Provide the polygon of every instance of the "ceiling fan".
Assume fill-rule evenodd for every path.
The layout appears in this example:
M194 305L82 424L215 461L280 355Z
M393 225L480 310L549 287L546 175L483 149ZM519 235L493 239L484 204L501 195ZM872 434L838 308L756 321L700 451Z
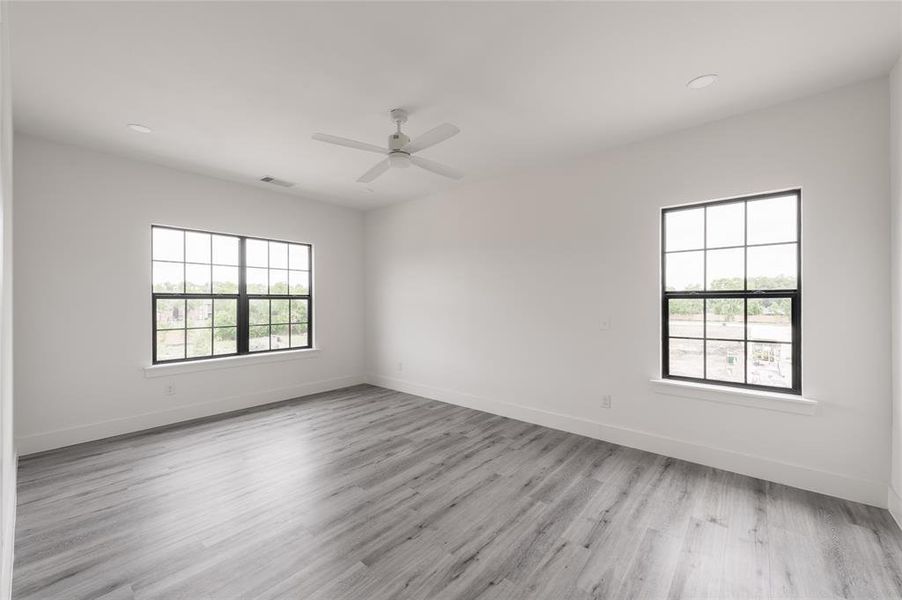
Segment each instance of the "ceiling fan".
M412 140L401 131L402 124L406 123L408 115L405 109L393 109L390 117L398 129L388 137L388 148L337 136L317 133L311 137L316 140L366 151L387 155L385 159L381 161L356 180L362 183L369 183L391 168L406 168L413 164L428 171L453 179L461 179L463 174L455 169L416 155L416 153L448 139L460 132L459 128L449 123L445 123L432 129Z

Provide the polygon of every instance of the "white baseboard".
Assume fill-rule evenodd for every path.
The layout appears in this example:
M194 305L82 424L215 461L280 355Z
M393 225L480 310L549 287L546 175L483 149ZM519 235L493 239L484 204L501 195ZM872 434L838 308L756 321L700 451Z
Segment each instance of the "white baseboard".
M365 383L365 376L349 376L311 382L251 394L237 395L204 402L190 404L167 410L147 413L47 432L31 434L16 438L17 450L20 456L114 436L247 408Z
M890 485L888 489L888 507L889 511L898 525L902 530L902 496Z
M887 504L886 484L857 478L725 449L712 447L634 429L611 425L568 415L480 397L457 391L442 389L381 375L370 375L367 380L371 384L440 401L602 440L791 486L884 508Z

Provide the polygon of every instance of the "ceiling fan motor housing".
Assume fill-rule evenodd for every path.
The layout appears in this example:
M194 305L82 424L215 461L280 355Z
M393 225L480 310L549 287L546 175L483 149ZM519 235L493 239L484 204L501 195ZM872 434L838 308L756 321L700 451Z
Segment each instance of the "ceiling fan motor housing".
M388 146L390 151L400 151L403 147L409 143L410 139L408 136L400 132L397 132L390 135L388 139Z

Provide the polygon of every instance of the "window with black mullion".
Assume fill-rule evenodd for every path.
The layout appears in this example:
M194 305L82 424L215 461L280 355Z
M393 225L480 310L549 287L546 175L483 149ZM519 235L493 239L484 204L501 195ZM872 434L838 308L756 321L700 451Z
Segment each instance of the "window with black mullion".
M249 340L249 352L309 347L310 280L309 261L309 246L268 240L248 238L245 243L246 249Z
M663 377L800 393L800 229L799 225L800 195L798 191L778 193L665 209L662 215Z
M155 226L152 230L153 282L153 359L155 363L198 359L239 354L311 347L310 245Z

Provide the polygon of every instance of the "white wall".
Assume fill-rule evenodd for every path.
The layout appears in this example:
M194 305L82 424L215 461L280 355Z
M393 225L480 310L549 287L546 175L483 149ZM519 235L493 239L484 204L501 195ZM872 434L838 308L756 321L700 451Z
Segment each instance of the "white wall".
M893 383L892 452L891 485L889 491L888 506L898 523L902 526L902 166L900 162L902 158L902 59L900 59L890 75L891 150L890 155L891 174L892 240L891 267L892 301L892 377Z
M366 222L368 356L372 381L380 384L885 507L890 459L891 386L890 381L888 83L881 79L615 150L572 165L471 184L455 191L370 212ZM660 207L797 186L803 188L803 383L805 396L820 401L815 415L801 415L656 394L649 380L659 376L660 329L659 227ZM602 394L613 394L613 409L600 409ZM610 315L612 328L602 332L599 321Z
M16 320L15 408L17 448L21 454L362 382L363 368L363 216L356 211L25 136L17 136L14 171L17 208L15 216ZM151 361L150 225L154 223L314 243L315 259L315 336L321 351L317 357L147 379L143 370ZM166 396L164 388L174 383L176 395Z
M13 438L13 287L12 148L13 136L11 108L8 25L8 4L5 0L0 3L0 218L2 242L0 246L0 598L9 598L11 593L16 502L16 459Z

